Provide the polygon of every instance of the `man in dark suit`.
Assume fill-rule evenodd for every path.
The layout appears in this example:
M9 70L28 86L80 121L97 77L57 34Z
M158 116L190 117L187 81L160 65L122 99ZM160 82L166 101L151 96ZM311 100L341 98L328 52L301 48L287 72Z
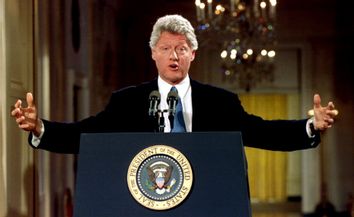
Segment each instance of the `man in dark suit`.
M81 132L151 132L156 131L156 123L148 116L149 104L149 94L157 89L161 95L160 110L168 109L167 96L172 87L176 87L183 109L183 127L187 132L208 131L241 131L245 145L264 149L289 151L316 147L320 140L319 132L330 128L334 122L334 118L337 113L332 102L322 108L319 94L314 96L314 117L310 119L298 120L276 120L268 121L245 112L236 94L208 85L202 84L189 78L188 72L198 46L194 30L189 21L178 15L168 15L158 19L153 28L150 40L150 45L152 52L152 58L156 64L158 72L158 78L150 82L135 86L126 88L113 93L109 102L105 109L96 115L75 123L58 123L39 119L31 92L27 94L27 108L22 108L20 99L16 102L15 108L11 113L20 128L30 132L29 143L35 147L61 153L78 153ZM166 116L164 132L170 132L172 127Z

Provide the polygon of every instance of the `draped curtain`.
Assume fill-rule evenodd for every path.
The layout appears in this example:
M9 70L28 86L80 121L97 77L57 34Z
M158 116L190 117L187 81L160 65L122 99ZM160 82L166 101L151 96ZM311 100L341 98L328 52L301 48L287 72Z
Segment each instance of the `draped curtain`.
M269 151L246 147L246 155L248 163L248 169L250 189L251 198L252 202L277 202L286 201L287 193L286 195L287 153L281 152ZM243 106L248 113L257 115L269 120L272 119L287 119L287 96L284 94L244 94L239 96Z

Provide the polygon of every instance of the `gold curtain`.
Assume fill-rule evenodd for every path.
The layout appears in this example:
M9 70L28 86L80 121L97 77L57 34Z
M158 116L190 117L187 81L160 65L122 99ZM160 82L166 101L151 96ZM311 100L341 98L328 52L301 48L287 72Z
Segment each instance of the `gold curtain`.
M258 202L271 202L286 201L286 183L287 153L283 152L268 151L252 148L246 148L246 153L248 164L249 182L250 186L251 200ZM287 96L283 94L244 94L239 96L245 110L249 113L257 115L269 120L272 119L287 119Z

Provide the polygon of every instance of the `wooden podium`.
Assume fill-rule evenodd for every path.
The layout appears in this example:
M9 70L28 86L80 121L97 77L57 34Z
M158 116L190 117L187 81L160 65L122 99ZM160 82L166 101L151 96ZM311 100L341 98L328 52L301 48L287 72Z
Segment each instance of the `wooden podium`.
M218 217L247 217L251 215L244 151L240 132L207 132L203 133L125 133L83 134L81 140L75 198L74 217L106 217L110 216L121 217ZM193 183L187 197L180 204L170 209L156 210L144 206L132 196L127 179L128 170L134 158L143 150L156 145L164 145L175 149L182 153L189 162L193 172ZM142 183L148 182L143 180Z

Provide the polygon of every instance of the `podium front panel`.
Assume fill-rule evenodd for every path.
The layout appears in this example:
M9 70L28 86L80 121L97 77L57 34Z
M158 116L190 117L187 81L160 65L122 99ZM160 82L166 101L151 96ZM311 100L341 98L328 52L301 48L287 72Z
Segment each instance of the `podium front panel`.
M74 217L103 217L107 216L124 217L182 217L244 217L251 216L244 151L240 132L213 133L119 133L83 134L81 139L75 199ZM159 211L147 208L138 203L132 196L127 186L127 176L128 168L133 158L142 150L153 145L164 145L172 147L180 151L190 162L193 172L193 184L188 196L182 203L171 209Z

